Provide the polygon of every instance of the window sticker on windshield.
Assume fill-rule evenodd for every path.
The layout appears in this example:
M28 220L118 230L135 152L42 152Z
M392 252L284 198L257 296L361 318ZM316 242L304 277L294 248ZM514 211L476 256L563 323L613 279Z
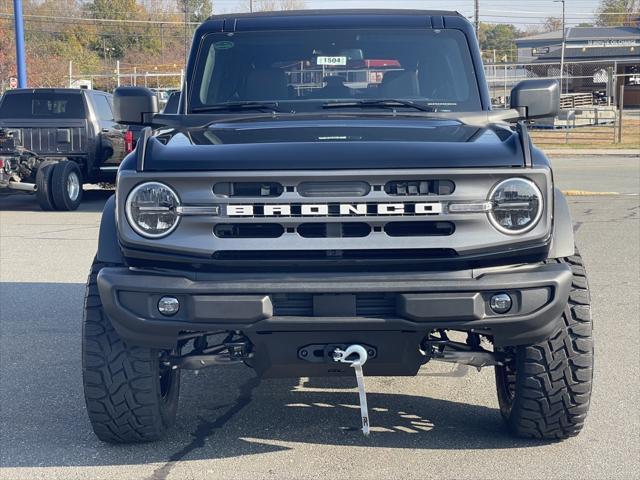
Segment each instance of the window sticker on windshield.
M219 42L214 43L214 49L217 50L225 50L230 49L234 47L234 42L230 41L217 41Z
M317 65L326 66L347 66L347 56L317 56Z

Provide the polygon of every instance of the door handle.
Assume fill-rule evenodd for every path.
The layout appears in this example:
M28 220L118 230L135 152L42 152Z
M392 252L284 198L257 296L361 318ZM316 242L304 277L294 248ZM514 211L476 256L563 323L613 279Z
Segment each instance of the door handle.
M110 133L110 129L108 128L102 128L101 131L103 133Z

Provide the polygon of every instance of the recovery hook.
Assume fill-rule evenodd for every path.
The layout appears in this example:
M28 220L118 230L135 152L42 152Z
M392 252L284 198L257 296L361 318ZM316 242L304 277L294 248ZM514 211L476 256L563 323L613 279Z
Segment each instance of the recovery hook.
M335 362L348 363L355 371L359 395L362 425L362 431L365 436L368 436L370 432L370 426L365 386L362 366L366 363L368 356L366 348L361 345L352 345L343 350L336 348L333 353L333 359ZM358 358L350 359L354 354Z

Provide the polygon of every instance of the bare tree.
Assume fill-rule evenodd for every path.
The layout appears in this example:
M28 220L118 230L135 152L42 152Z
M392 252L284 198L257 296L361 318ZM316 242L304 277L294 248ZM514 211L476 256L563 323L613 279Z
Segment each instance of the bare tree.
M247 10L251 9L254 11L274 11L297 10L301 10L305 9L305 0L247 0Z
M599 26L632 26L637 22L640 15L640 0L601 0L597 13L596 21Z
M547 17L544 22L543 29L546 32L553 32L557 31L562 30L563 24L563 23L561 18L553 17Z

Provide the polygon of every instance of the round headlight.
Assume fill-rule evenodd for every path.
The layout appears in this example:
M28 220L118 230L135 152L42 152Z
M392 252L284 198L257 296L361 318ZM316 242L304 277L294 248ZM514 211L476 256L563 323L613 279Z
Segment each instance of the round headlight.
M489 198L493 205L489 218L494 227L501 232L507 234L521 234L533 229L542 216L543 206L543 197L538 187L532 181L521 178L510 178L499 183L492 189Z
M156 182L149 182L138 185L130 193L126 202L126 217L131 227L140 235L149 238L158 238L168 235L177 227L179 220L177 211L180 201L176 193L166 185Z

